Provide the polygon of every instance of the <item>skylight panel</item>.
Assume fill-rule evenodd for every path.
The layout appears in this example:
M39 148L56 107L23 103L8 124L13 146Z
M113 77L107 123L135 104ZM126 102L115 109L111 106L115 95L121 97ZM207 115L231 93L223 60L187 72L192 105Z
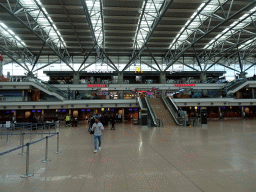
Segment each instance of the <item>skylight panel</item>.
M255 7L242 16L230 25L230 27L228 27L224 30L218 35L210 42L203 48L206 49L211 49L217 44L226 40L232 36L230 35L237 33L239 29L243 29L247 27L249 25L256 20L256 14L254 13L256 10L256 5ZM246 44L240 46L239 48L244 48L248 47L246 41ZM232 30L232 32L230 31L228 30ZM251 13L251 17L250 15ZM233 29L230 29L231 28Z
M35 1L41 6L43 6L40 0L20 0L20 3L25 7L31 9L30 14L38 23L49 36L54 43L58 46L61 46L66 47L66 44L61 35L55 24L52 24L54 30L52 29L51 24L49 21L53 23L53 21L52 19L44 7L42 7L44 14L39 10L37 9L39 8L35 2Z
M103 24L101 13L101 1L99 0L85 0L87 7L89 11L89 13L91 17L91 21L95 36L99 46L102 47L104 47L104 37Z
M7 27L4 23L0 22L0 33L4 36L10 39L11 40L15 40L17 44L18 47L23 48L21 47L26 47L26 44L11 30Z
M182 43L182 42L186 41L189 37L194 31L194 29L197 29L201 24L203 22L208 19L208 16L206 15L209 15L215 12L219 9L219 3L222 4L223 4L229 0L212 0L207 6L206 3L202 3L196 11L192 15L186 23L185 25L180 31L176 37L175 37L170 46L169 49L174 50L178 48ZM190 30L185 30L188 29Z
M145 6L145 1L144 1L142 6L143 8L145 7L144 14L141 13L140 18L142 19L139 19L138 23L134 40L134 46L133 44L134 51L141 48L143 44L146 37L159 13L160 10L165 0L148 0Z

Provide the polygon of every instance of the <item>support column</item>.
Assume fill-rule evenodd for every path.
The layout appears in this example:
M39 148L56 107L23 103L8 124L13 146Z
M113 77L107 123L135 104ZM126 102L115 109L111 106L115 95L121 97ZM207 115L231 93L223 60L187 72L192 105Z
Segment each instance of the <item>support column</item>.
M3 65L1 61L0 62L0 76L3 76Z
M166 82L166 74L162 72L160 74L160 82L161 84L165 84Z
M123 73L122 72L118 72L118 84L123 84Z
M120 99L124 99L124 91L118 91L120 98Z
M74 73L73 76L73 84L79 84L80 82L80 74L78 73Z
M206 83L207 81L207 77L206 73L201 73L200 78L200 82L202 83ZM203 96L207 96L208 94L208 90L203 89Z
M22 102L25 102L25 90L22 90Z
M184 84L186 83L186 78L181 78L181 83Z
M255 95L254 88L252 88L252 98L255 99Z
M207 77L206 73L201 73L200 78L200 82L202 83L206 83L207 81Z
M124 123L124 108L122 108L122 123Z
M246 78L246 74L248 74L246 72L242 72L239 74L239 78Z

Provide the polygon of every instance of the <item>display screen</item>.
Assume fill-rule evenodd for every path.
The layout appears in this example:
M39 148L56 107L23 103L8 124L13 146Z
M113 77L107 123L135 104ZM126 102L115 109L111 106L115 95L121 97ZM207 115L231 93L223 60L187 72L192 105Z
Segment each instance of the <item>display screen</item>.
M87 112L90 112L90 109L87 109Z
M134 107L134 111L137 111L139 109L135 108Z
M65 108L64 110L63 108L62 112L66 112Z
M41 110L37 110L37 112L41 112Z
M129 111L132 111L132 108L129 108Z
M85 109L81 109L82 112L85 112Z
M113 109L109 110L113 112L115 110Z
M10 111L6 111L6 113L10 113Z
M32 113L35 113L36 111L37 110L32 110Z

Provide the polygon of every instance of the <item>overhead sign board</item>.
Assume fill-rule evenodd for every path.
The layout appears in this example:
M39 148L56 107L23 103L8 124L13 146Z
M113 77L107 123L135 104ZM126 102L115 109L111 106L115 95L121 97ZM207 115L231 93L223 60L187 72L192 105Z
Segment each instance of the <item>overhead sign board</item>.
M174 84L175 87L193 87L197 84Z
M106 87L106 84L87 84L87 87Z

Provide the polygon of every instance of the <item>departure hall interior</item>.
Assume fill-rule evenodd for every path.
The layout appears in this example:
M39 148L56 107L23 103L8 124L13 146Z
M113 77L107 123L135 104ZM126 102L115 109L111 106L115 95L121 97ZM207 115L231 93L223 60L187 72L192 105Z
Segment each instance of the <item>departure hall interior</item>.
M256 91L256 0L54 0L0 0L0 165L0 192L140 192L256 192L256 101L255 97Z

